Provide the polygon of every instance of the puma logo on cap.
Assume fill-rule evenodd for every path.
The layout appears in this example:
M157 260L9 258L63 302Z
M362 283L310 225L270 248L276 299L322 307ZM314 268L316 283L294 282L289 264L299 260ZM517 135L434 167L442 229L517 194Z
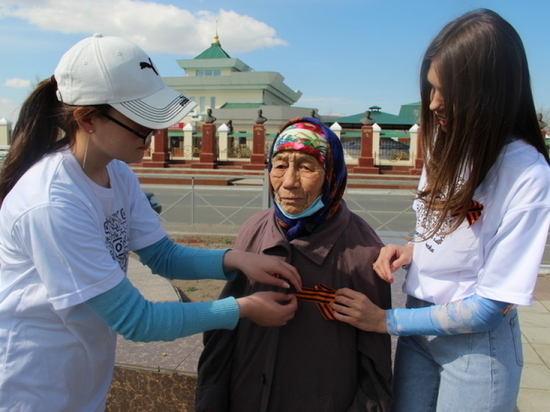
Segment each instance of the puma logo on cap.
M158 73L154 66L153 65L151 60L149 57L149 62L140 62L140 66L142 70L146 68L151 68L158 76Z

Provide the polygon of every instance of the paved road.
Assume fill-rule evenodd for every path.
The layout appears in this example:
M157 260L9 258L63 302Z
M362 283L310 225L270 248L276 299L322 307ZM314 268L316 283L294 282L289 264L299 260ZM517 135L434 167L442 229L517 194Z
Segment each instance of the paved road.
M258 188L196 186L194 190L187 186L141 185L144 189L154 192L159 202L164 207L161 216L164 221L189 223L242 225L252 214L262 210L264 202L262 190ZM351 210L363 217L375 230L409 232L414 228L414 214L411 208L412 194L405 190L394 191L384 190L353 189L347 191L344 198Z
M201 224L216 224L240 226L253 214L261 210L266 201L263 197L263 190L258 187L227 187L195 186L193 191L190 186L143 185L144 189L154 192L163 208L161 219L166 222ZM412 192L408 190L357 189L351 189L346 192L344 198L351 210L362 217L378 232L387 237L411 234L414 228L414 213L411 207L413 196ZM550 266L550 247L547 242L542 264Z

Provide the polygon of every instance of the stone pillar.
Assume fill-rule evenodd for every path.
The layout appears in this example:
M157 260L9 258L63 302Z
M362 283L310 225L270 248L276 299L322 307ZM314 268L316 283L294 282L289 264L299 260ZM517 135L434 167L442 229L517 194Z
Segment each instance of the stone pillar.
M337 135L340 140L341 138L341 136L342 128L337 121L330 126L330 130L331 130Z
M339 139L341 140L342 128L337 121L330 126L330 130L334 132ZM350 165L354 162L355 158L354 160L353 158L345 148L343 148L344 158L347 166L349 170L352 170Z
M202 127L202 148L201 153L199 157L199 163L193 163L191 166L194 168L212 169L216 168L217 155L216 150L215 139L216 129L214 123L204 123Z
M409 129L410 136L410 146L409 151L411 159L413 159L412 167L409 171L409 175L420 175L422 171L423 167L423 156L420 141L418 138L418 134L419 126L416 124Z
M353 168L353 173L366 174L379 174L379 169L374 167L373 150L373 125L364 125L361 129L361 152L360 156L358 160L358 166Z
M144 160L141 164L145 167L158 168L164 168L168 166L169 157L168 144L168 134L167 129L164 129L155 131L152 141L152 148L151 159Z
M195 131L195 127L191 123L187 123L183 128L183 148L184 158L188 159L192 159L194 150L193 143L193 134Z
M372 144L373 152L372 150L373 162L375 164L380 164L380 159L379 155L380 151L380 141L381 127L376 123L375 122L372 126L372 131L373 135L372 140ZM378 162L376 158L378 154Z
M250 157L250 164L243 164L242 168L248 170L264 170L266 166L266 159L264 147L265 147L265 126L262 124L255 124L253 127L253 132L252 153Z
M11 144L11 129L12 123L5 118L1 118L0 121L0 146L7 146Z
M218 153L220 161L228 161L228 140L229 128L224 122L218 129L218 147L219 151Z

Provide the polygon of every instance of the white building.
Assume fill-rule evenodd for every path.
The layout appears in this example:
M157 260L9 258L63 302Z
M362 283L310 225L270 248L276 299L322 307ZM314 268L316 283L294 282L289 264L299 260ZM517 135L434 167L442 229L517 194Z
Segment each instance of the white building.
M275 133L287 120L300 116L311 116L313 108L292 107L302 95L301 91L293 90L284 83L284 77L278 72L256 72L239 59L230 57L222 48L217 35L214 40L210 47L193 59L177 60L178 65L185 71L185 76L163 78L166 84L193 100L198 104L194 112L184 119L183 123L201 124L210 108L218 126L231 120L235 132L240 131L250 132L252 126L256 121L261 109L261 115L267 119L264 124L268 133Z

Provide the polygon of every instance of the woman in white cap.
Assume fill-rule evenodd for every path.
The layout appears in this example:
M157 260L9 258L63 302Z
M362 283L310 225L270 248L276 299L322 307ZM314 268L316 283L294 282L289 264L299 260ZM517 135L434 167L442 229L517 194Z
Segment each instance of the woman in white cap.
M118 37L95 35L76 44L61 59L52 78L42 81L23 105L0 181L0 409L24 411L103 411L114 367L116 332L133 341L171 340L210 329L235 327L241 316L265 326L283 325L292 318L297 306L295 296L272 292L261 293L240 299L229 298L213 302L195 303L164 302L154 304L145 300L126 278L129 251L134 251L153 272L168 278L232 278L238 269L259 282L289 287L288 281L300 290L300 279L294 267L271 258L233 250L208 250L180 247L168 238L142 192L137 179L126 163L141 161L154 132L180 121L196 104L166 86L149 57L137 45Z

